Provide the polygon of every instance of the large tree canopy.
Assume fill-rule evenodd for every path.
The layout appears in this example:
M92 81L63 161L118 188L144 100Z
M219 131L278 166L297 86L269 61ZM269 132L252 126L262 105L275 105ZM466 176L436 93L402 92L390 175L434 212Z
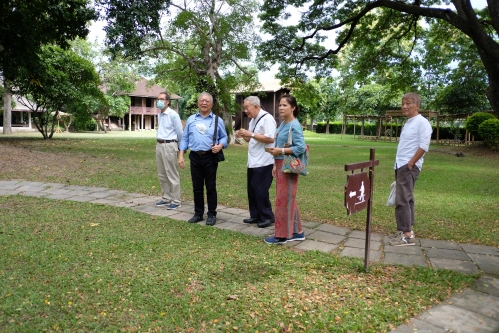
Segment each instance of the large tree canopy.
M243 82L250 83L256 76L256 71L247 68L245 64L250 62L259 39L254 30L253 19L250 13L257 11L257 1L239 0L204 0L188 2L175 0L171 1L148 0L144 1L114 0L100 1L104 5L108 25L105 29L107 33L107 44L114 54L137 58L149 58L154 67L151 74L156 75L158 81L173 81L196 87L197 92L206 91L214 96L214 111L223 115L227 123L231 102L230 91L237 88Z
M70 50L64 50L57 46L50 45L42 47L40 54L40 60L36 77L27 69L20 70L13 83L17 88L20 95L28 99L18 101L33 111L35 125L46 140L52 138L59 111L70 112L77 117L90 118L92 114L97 108L106 103L103 93L98 89L99 77L92 63Z
M95 11L88 6L88 0L34 0L26 1L4 0L0 2L0 72L4 78L4 83L6 87L5 94L10 94L10 85L7 83L18 75L18 71L25 68L31 70L34 75L39 59L38 54L42 46L49 43L55 43L64 48L68 46L68 41L80 36L85 37L88 33L87 22L96 18ZM5 108L4 113L4 133L10 133L10 108Z
M408 63L399 56L406 52L406 58L410 60L412 51L418 47L423 36L421 27L422 19L436 19L447 23L471 39L475 46L488 76L489 84L486 94L491 105L498 115L499 76L498 53L498 1L488 0L488 7L481 11L473 9L469 0L451 0L454 10L443 6L451 2L426 0L396 1L385 0L371 1L359 1L351 0L339 2L335 0L317 0L313 2L306 0L265 0L260 17L264 22L263 27L265 32L270 34L274 37L263 44L260 49L265 62L280 62L282 72L287 76L303 76L308 69L315 68L317 72L326 73L337 66L337 54L348 45L355 44L357 39L365 39L371 37L372 61L374 65L383 61L387 67ZM302 17L296 22L290 23L290 7L299 8ZM324 46L328 34L333 31L336 35L335 45L330 48ZM394 45L400 46L396 56L386 52L388 49L395 50Z

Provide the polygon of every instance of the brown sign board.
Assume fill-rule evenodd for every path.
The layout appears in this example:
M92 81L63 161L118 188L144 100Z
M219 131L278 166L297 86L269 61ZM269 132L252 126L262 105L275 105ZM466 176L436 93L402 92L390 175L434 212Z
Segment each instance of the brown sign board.
M360 211L366 209L368 202L370 198L371 190L371 185L370 180L368 176L368 172L360 172L348 175L347 176L347 182L345 186L345 206L347 209L349 216Z

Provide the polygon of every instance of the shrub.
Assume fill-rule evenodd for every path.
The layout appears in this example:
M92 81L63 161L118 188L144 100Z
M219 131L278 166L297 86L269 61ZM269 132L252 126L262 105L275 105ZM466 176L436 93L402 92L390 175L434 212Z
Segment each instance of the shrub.
M476 139L480 140L482 138L481 137L478 130L482 122L489 119L495 119L495 118L492 114L484 112L477 112L470 116L467 120L466 124L466 128Z
M89 119L75 119L74 124L75 129L78 131L95 131L97 127L97 124L95 120L91 118Z
M499 119L489 119L482 122L479 126L478 131L485 144L489 147L495 148L498 147L499 141Z

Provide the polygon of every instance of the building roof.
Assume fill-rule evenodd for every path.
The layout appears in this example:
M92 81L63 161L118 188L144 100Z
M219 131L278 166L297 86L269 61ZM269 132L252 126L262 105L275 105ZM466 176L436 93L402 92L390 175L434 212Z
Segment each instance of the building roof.
M142 78L136 83L136 87L135 91L134 91L125 95L137 97L142 97L157 98L160 93L165 91L165 89L155 84L149 86L149 81L144 78ZM170 98L173 100L178 100L183 98L178 95L174 94L170 94Z

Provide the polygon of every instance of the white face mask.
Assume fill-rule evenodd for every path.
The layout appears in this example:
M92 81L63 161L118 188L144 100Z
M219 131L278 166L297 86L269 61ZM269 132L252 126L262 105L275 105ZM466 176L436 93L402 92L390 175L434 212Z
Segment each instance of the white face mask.
M161 100L160 100L158 101L157 102L157 106L161 111L165 106L165 102Z
M196 128L201 134L205 134L205 133L207 130L206 126L202 123L198 123L196 124Z

